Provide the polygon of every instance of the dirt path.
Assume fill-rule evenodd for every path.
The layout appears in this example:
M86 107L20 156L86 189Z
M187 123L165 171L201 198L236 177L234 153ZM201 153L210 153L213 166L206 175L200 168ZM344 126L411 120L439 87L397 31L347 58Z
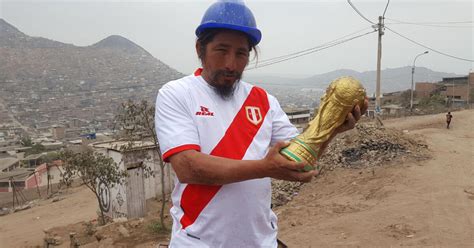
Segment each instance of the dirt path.
M332 172L305 186L298 196L289 204L278 209L280 237L290 247L332 247L336 246L363 247L415 246L432 247L474 247L474 133L471 126L474 121L474 111L453 112L452 129L446 130L444 120L444 114L386 121L386 126L400 128L414 134L421 134L425 136L430 148L433 152L433 159L420 162L414 162L362 170L340 170L336 173Z
M5 111L7 112L10 119L15 125L23 129L25 132L30 131L29 128L21 124L8 109L5 104L2 98L0 98L0 111Z
M63 200L56 202L51 202L51 200L44 201L38 206L25 210L4 216L0 217L0 247L24 247L43 246L42 241L44 237L43 230L58 226L62 226L76 222L92 220L97 216L96 211L98 207L96 198L91 191L84 186L72 189L71 193L65 195ZM2 246L7 243L9 246Z

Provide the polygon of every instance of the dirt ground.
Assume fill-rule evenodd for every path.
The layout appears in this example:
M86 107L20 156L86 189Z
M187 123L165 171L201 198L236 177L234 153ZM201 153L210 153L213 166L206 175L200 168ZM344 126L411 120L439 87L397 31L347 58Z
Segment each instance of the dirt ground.
M341 169L328 173L302 188L299 194L288 204L275 210L279 217L279 237L290 247L384 247L405 246L428 247L474 247L474 133L471 128L474 121L474 111L453 112L452 127L448 131L445 127L444 114L388 120L384 122L386 126L407 130L408 134L421 134L425 136L433 157L429 160L389 165L372 169Z
M453 112L452 128L447 130L444 125L444 114L383 121L386 126L399 128L410 134L424 136L432 153L432 159L391 164L385 166L361 169L337 169L329 171L312 182L303 186L298 195L289 203L274 210L279 215L279 237L290 247L381 247L400 246L433 247L474 247L474 133L470 125L474 122L474 111ZM43 201L33 208L0 217L0 247L27 247L42 246L44 234L43 230L58 227L63 228L68 233L71 226L84 226L84 222L96 219L97 202L92 193L85 187L74 188L59 202ZM115 245L110 242L108 248L118 245L122 247L156 247L158 240L167 240L161 236L152 239L135 238L133 227L140 226L142 235L152 235L145 232L149 225L137 223L125 225L132 235L128 238L123 238ZM65 236L63 247L70 246ZM92 244L86 247L97 247Z
M65 199L55 202L48 200L40 201L38 206L35 206L29 209L17 212L0 217L0 244L9 244L4 247L31 247L43 245L44 234L43 230L58 226L62 226L82 221L92 220L97 218L96 212L98 204L92 192L84 186L70 189L68 193L61 196Z

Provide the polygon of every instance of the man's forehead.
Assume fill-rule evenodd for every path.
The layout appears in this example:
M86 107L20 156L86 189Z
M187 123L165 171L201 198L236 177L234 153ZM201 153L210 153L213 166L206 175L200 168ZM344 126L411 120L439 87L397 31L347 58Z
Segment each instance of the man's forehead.
M213 47L222 48L229 48L236 47L236 49L239 49L248 50L248 44L241 44L237 45L224 42L215 42L213 45Z
M249 47L248 37L246 35L239 32L233 31L224 31L216 34L216 35L211 43L215 46L232 47L237 46L246 49L250 48Z

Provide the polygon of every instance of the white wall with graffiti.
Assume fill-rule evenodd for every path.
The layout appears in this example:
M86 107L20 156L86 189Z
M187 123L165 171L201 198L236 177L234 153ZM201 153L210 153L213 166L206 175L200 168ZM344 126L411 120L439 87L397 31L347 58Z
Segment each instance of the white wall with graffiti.
M105 143L92 144L94 149L112 158L118 165L120 169L127 170L129 175L123 184L111 187L103 182L99 182L100 206L106 215L112 218L118 218L122 217L129 218L143 217L146 213L146 200L157 197L161 199L161 173L158 154L156 149L152 146L146 144L131 151L124 151L115 144L119 142L109 142ZM165 164L164 174L165 188L165 194L170 194L174 186L174 173L169 164Z

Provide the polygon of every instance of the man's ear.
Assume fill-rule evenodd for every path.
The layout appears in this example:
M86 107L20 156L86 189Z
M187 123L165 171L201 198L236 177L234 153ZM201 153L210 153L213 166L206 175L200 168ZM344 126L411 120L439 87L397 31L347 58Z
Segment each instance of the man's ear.
M196 45L195 46L197 55L200 60L201 58L201 53L200 55L201 51L201 45L200 43L196 41Z

